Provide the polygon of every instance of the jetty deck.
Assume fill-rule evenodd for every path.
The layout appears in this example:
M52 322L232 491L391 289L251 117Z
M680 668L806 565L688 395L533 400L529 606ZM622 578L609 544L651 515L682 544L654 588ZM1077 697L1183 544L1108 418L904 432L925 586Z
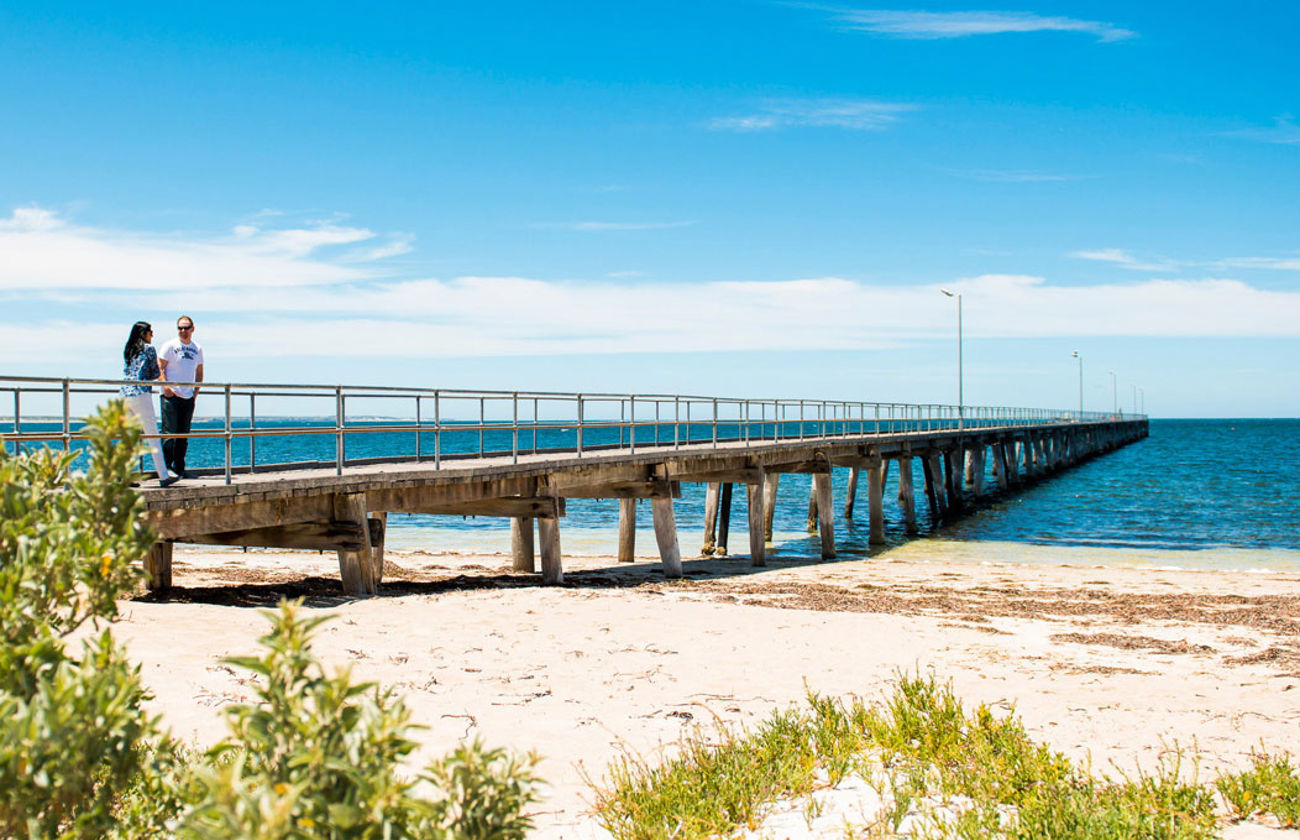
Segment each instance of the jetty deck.
M175 542L337 551L343 591L356 595L374 594L381 584L387 513L509 518L514 569L540 573L545 584L563 583L561 528L568 498L620 499L619 561L633 560L637 501L648 498L664 575L679 578L683 571L673 501L688 481L707 484L703 551L713 551L720 526L727 527L732 486L743 485L747 496L749 554L753 565L763 565L782 474L811 474L810 520L815 518L823 558L835 557L831 470L849 468L845 516L851 516L861 480L872 543L884 542L884 482L891 466L897 471L897 506L909 533L917 532L917 495L929 506L931 523L962 514L970 502L988 492L1006 492L1147 436L1147 420L1028 409L795 400L728 400L695 396L536 394L299 386L208 385L224 399L225 417L219 428L192 432L189 438L221 438L226 462L170 488L144 488L148 522L159 538L145 563L151 589L170 588L172 547ZM109 394L112 382L0 378L0 390L14 390L14 417L5 445L75 444L77 424L71 408L76 394ZM257 421L254 401L314 388L334 398L338 414L329 426L289 428ZM255 444L261 438L296 434L335 441L333 461L257 464ZM347 414L347 399L414 399L415 420L361 423ZM414 450L348 460L347 440L360 435L413 435ZM60 395L65 414L52 423L23 425L21 397ZM457 402L479 406L477 420L445 420L444 407ZM231 407L246 398L251 409L240 423ZM544 401L561 406L548 420L538 408ZM511 410L490 417L489 401ZM249 446L242 463L235 456L241 440ZM918 494L913 469L919 462L921 482ZM432 454L421 445L431 435ZM432 418L421 409L431 400Z

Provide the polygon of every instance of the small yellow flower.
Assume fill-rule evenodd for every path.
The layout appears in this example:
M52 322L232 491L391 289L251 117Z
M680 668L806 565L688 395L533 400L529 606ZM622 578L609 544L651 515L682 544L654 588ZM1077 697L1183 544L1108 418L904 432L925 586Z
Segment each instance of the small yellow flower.
M101 577L105 579L109 577L113 559L112 553L104 553L101 558Z
M274 787L275 792L279 795L283 796L288 791L288 787L285 783L281 782L282 783L277 783Z

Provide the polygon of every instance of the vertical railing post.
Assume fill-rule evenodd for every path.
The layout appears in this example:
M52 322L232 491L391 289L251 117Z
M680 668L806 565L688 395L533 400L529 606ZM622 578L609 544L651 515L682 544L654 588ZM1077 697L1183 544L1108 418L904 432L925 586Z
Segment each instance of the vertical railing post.
M249 398L249 469L250 475L255 472L256 462L255 443L257 438L256 429L256 421L255 394L250 391Z
M435 469L440 469L441 443L440 397L440 391L434 390L434 453Z
M232 395L231 386L228 382L224 387L224 463L225 483L229 486L232 482Z
M629 434L630 452L635 454L636 450L636 425L635 402L636 397L633 395L629 395Z
M485 444L484 440L485 430L485 398L481 396L479 400L480 404L479 438L480 450L481 459L485 453Z
M415 458L417 463L422 462L422 433L421 429L422 425L421 408L422 400L421 396L416 395L415 400L415 420L416 424L415 443Z
M71 437L70 426L70 380L66 378L62 382L62 437L63 447L65 451L70 450L70 441Z
M675 450L680 449L680 396L674 395L674 429L673 444Z
M345 460L344 417L345 413L344 398L341 386L336 386L336 474L341 475L343 470Z
M718 445L718 401L716 397L712 399L712 411L713 415L712 424L712 446L716 449Z
M577 403L577 454L579 458L583 455L584 437L584 399L582 394L576 395Z
M15 456L21 455L21 441L17 436L21 436L21 392L17 386L13 391L14 413L14 432L16 437L15 442Z
M518 414L518 392L512 392L512 463L518 464L518 445L519 437Z

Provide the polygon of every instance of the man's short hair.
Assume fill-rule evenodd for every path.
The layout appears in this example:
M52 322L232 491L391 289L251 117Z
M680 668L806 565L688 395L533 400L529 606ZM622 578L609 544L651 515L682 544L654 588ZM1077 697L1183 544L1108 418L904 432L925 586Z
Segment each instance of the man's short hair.
M185 320L189 321L190 325L194 327L194 322L193 318L187 315L183 315L178 317L177 322L178 327L181 320Z

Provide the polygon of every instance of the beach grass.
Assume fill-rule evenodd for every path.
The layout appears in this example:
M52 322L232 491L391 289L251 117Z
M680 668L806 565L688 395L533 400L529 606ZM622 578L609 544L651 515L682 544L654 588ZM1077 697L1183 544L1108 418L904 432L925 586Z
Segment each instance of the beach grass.
M890 695L872 704L809 695L807 704L776 712L749 732L701 728L681 741L672 758L656 766L632 755L615 762L597 789L595 812L602 825L620 840L659 840L733 836L758 827L772 802L804 797L856 773L880 793L881 808L869 824L844 827L848 836L976 837L1189 840L1217 836L1213 789L1198 784L1177 749L1152 772L1108 778L1029 738L1015 713L998 715L985 705L968 711L948 686L930 678L902 677Z
M1220 778L1216 784L1217 788L1232 808L1236 818L1243 819L1259 814L1271 815L1282 827L1300 827L1300 773L1289 756L1262 752L1254 755L1254 766L1249 770Z

